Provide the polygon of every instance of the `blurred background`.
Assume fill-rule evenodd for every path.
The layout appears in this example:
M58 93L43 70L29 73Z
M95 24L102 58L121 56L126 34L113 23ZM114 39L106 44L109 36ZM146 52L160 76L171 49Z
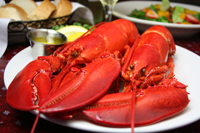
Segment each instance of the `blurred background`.
M103 21L104 20L103 16L104 16L103 8L99 0L69 0L72 2L78 2L87 7L92 11L94 19L95 24L96 24ZM193 5L200 6L200 0L168 0L171 2L176 2L180 3L189 4ZM145 1L143 0L118 0L118 2L123 1ZM79 21L79 22L84 23L88 23L88 22L81 18ZM163 1L161 0L144 0L147 1ZM12 0L4 0L7 2L5 3L9 3ZM117 17L116 18L113 14L113 19L116 19ZM39 1L43 1L41 0L33 0L39 2ZM50 0L52 1L54 0Z
M200 0L170 0L170 2L176 2L189 4L198 5L200 6ZM76 2L81 1L99 1L97 0L69 0L72 1ZM133 0L118 0L121 1L135 1ZM7 3L11 1L12 0L5 0L6 2ZM37 1L43 1L41 0L34 0ZM160 0L153 0L156 1L162 1ZM141 1L143 0L139 0ZM148 0L146 0L146 1L147 1Z

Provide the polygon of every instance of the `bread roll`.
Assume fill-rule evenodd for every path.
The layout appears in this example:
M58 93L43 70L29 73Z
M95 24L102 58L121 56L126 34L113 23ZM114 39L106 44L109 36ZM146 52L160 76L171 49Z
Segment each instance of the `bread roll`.
M24 20L25 20L27 16L27 14L23 9L16 5L12 4L9 4L5 5L1 7L0 8L0 18L10 18L16 20L21 20L19 21Z
M48 19L51 14L56 8L56 6L48 0L45 0L38 6L37 7L29 16L28 14L27 20L37 20Z
M71 14L72 8L72 3L68 0L58 0L60 1L56 0L55 0L55 4L56 6L57 4L56 9L52 14L50 17L51 18L53 18L65 16Z
M37 5L34 0L14 0L10 1L10 4L14 4L22 8L23 10L24 8L24 10L27 14L28 15L34 10L36 10L34 9L38 6Z

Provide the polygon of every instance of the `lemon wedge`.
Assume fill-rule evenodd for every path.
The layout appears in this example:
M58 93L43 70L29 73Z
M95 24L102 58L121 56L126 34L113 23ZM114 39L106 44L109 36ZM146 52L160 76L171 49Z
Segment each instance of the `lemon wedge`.
M70 34L67 38L67 42L71 42L74 41L85 33L86 32L79 32L75 33L71 35Z
M70 26L66 26L59 29L57 31L63 34L67 37L67 42L71 42L75 40L85 33L86 32L89 30L81 26L73 25L68 25Z
M88 31L87 29L81 26L73 25L68 25L70 26L66 26L59 29L57 31L63 34L67 37L68 37L73 34L80 32L84 32L84 33Z

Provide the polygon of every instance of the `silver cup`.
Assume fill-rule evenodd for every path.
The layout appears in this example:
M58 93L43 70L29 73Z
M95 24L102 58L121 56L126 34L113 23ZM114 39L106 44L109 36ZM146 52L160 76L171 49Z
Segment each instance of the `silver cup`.
M67 37L64 35L54 30L48 29L36 29L28 31L26 35L30 42L30 47L31 45L33 59L37 59L39 55L40 56L47 56L52 54L57 48L61 46L67 41ZM62 39L63 41L62 43L56 44L46 44L39 42L34 41L33 38L37 38L40 37L57 37Z

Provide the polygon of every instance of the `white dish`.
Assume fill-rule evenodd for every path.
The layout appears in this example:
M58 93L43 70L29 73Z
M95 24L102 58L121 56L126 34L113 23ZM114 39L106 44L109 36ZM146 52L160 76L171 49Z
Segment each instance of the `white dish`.
M173 117L155 124L149 126L137 127L135 128L135 132L154 132L170 130L184 126L196 121L199 120L200 116L200 108L199 104L200 98L199 96L200 92L199 86L199 82L200 68L199 70L200 62L200 57L197 55L181 47L177 46L177 51L174 57L175 69L175 74L177 79L187 85L188 85L187 91L190 93L189 98L191 100L189 104L184 110L183 112ZM47 120L64 126L82 130L94 132L116 132L114 133L121 132L125 133L131 131L131 128L116 128L101 126L97 124L91 123L91 122L84 119L83 120L81 116L71 119L67 120L53 119L52 118L41 115L41 117ZM4 74L4 82L7 89L9 85L17 73L27 64L34 59L32 58L31 53L31 48L27 47L12 58L7 65ZM33 113L37 114L37 112Z
M115 16L121 18L129 20L135 23L135 24L139 30L139 31L143 32L144 31L150 27L154 25L162 25L169 29L173 36L176 37L188 37L200 32L200 24L195 24L191 25L185 24L177 24L169 23L157 22L146 20L135 18L127 16L128 15L135 9L145 9L143 8L148 7L152 4L154 4L153 5L161 3L162 2L155 1L126 1L122 2L118 2L114 8L113 13ZM200 12L200 7L191 5L178 3L170 2L171 7L177 6L181 6L185 8L186 8Z

